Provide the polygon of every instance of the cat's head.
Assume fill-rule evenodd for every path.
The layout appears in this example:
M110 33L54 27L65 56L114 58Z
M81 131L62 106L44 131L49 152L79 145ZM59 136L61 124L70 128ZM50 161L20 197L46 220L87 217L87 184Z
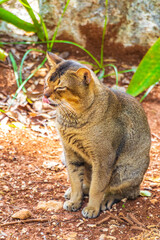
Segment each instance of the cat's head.
M47 58L50 66L50 70L46 78L45 88L43 101L52 105L58 106L64 103L69 104L74 110L79 111L83 110L91 104L92 104L94 96L93 89L94 82L93 77L93 72L85 66L75 61L69 60L65 60L56 55L52 53L48 52L47 54Z

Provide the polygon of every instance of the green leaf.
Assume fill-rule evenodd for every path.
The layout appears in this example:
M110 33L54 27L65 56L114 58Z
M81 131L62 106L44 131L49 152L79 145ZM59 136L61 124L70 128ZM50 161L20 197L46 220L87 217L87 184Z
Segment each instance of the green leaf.
M8 1L10 0L0 0L0 6L3 2L4 3Z
M6 112L2 109L0 109L0 112L4 113Z
M132 79L128 87L127 92L129 94L136 96L143 92L143 91L147 89L158 81L160 80L160 37L155 43L148 51L144 57L139 65L135 74L134 74Z
M38 37L40 40L44 40L44 33L42 29L41 24L39 24L39 23L33 11L33 10L29 4L27 0L19 0L23 5L26 9L32 20L35 28L36 30L36 34L37 32Z
M27 22L22 20L23 19L18 18L17 16L6 10L2 8L0 8L0 20L2 20L12 24L16 26L17 28L22 29L25 31L30 32L36 32L36 30L33 24Z
M7 56L9 55L4 51L4 50L0 48L0 59L1 61L5 61Z
M9 52L9 56L13 67L15 77L17 84L18 88L20 86L18 74L18 68L15 60L11 52Z
M40 52L46 54L43 50L35 49L30 49L26 51L21 61L19 73L19 81L21 86L23 82L22 79L22 71L24 62L28 54L32 51ZM23 91L26 92L26 90L23 86Z
M140 193L141 196L150 197L152 195L149 191L145 190L141 190Z
M118 86L118 72L117 67L113 64L107 64L105 65L104 66L104 67L108 67L109 66L113 67L115 72L116 78L116 86ZM104 75L104 77L105 77L105 76Z
M19 93L23 88L24 86L33 75L34 77L35 72L37 72L44 64L47 60L47 58L45 58L39 66L35 69L33 73L30 74L28 78L23 81L23 82L17 90L13 98L15 99Z

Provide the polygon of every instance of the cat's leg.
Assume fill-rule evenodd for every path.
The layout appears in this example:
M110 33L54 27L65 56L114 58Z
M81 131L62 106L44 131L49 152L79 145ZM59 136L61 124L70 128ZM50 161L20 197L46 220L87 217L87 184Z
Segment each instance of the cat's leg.
M94 218L98 216L100 212L101 203L102 203L106 189L108 186L112 170L108 167L108 164L102 164L106 161L103 159L97 159L97 161L93 163L92 168L92 175L90 188L89 193L89 201L87 205L82 211L83 216L87 218ZM112 157L111 154L110 157Z
M111 190L115 193L109 193L109 195L105 196L103 201L101 205L101 211L110 210L114 204L119 202L123 199L125 198L130 199L134 199L138 197L140 192L140 186L130 187L125 187L128 185L128 181L127 183L123 183L122 185L117 187L117 190L114 186L114 191L112 187Z
M83 188L83 195L89 195L90 184L91 180L91 166L87 165L89 164L84 163L85 168L84 169L84 176L82 190ZM71 198L71 190L72 190L70 186L66 191L64 195L65 199L68 200Z
M67 167L69 178L71 184L71 188L70 189L66 191L66 198L69 198L69 200L65 201L63 207L65 210L72 211L77 211L81 206L83 198L83 184L84 170L84 166L83 159L76 154L72 149L65 149L65 155L66 159Z

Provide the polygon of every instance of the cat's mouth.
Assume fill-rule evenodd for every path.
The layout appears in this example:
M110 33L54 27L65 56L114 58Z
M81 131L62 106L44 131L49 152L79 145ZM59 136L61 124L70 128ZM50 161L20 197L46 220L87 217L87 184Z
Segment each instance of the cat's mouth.
M46 103L52 106L57 107L59 104L56 102L44 96L43 95L42 102L45 103Z

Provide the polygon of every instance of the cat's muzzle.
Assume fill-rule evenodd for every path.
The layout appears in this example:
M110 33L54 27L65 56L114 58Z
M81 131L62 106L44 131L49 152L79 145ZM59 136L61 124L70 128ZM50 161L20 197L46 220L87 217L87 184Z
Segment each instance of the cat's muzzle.
M51 99L44 96L43 97L42 102L45 103L46 103L52 106L57 107L59 104Z

